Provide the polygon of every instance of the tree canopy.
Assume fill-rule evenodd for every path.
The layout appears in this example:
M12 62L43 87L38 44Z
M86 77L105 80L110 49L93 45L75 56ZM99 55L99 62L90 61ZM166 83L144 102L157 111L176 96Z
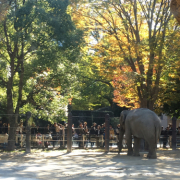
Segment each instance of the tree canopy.
M156 102L157 102L162 82L162 72L165 71L168 63L168 53L166 45L171 39L171 34L179 32L175 21L171 19L170 6L170 0L148 1L137 0L121 1L82 1L80 0L72 5L73 16L77 26L83 28L86 32L87 51L91 54L92 63L97 69L99 74L107 80L109 80L114 87L114 101L121 106L125 106L130 108L139 107L145 107L151 109L153 109Z
M79 0L63 0L59 1L55 0L2 0L0 9L0 99L1 113L7 113L11 127L16 127L18 122L18 115L31 111L34 117L52 122L67 118L66 114L68 102L72 104L73 109L88 110L92 110L107 106L112 106L116 104L122 107L133 108L142 107L157 111L158 112L165 111L170 114L174 113L179 114L180 91L179 82L180 71L179 66L179 32L180 30L176 21L171 15L170 8L170 0L126 0L128 1L118 0L99 1ZM12 143L8 143L9 149L13 149L13 145L15 128L10 131L9 138Z
M59 1L53 0L40 1L24 0L17 0L15 1L11 1L7 16L0 22L0 64L1 68L0 79L1 88L6 90L5 98L7 99L6 104L8 114L10 114L9 121L11 127L15 127L17 124L17 116L22 110L26 111L35 108L35 110L44 110L43 114L47 114L50 119L51 117L49 113L53 116L59 116L57 111L61 112L66 106L64 98L68 99L73 88L73 84L72 80L75 76L74 73L77 69L75 64L79 59L80 44L82 41L82 31L78 30L73 23L70 16L67 12L68 0ZM10 132L9 138L13 141L15 129ZM12 148L12 142L7 145ZM70 82L72 86L69 86Z

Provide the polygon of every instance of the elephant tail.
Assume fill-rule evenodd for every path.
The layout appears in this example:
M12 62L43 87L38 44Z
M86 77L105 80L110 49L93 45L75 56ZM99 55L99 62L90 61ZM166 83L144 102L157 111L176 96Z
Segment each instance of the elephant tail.
M157 147L157 129L155 125L155 144Z
M159 137L160 139L161 129L155 125L155 144L157 145L158 141Z

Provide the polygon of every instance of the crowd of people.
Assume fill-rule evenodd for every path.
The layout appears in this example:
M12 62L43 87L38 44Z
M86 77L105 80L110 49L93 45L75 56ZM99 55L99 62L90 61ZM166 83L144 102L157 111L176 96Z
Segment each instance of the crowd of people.
M78 126L75 128L73 123L72 128L72 136L75 141L77 141L79 147L86 146L88 142L90 142L92 147L94 146L94 142L90 141L91 137L97 138L101 136L102 138L102 135L104 140L105 138L105 123L98 125L95 121L90 128L87 123L88 122L80 122ZM31 136L35 135L37 139L37 135L47 134L51 134L52 136L52 140L53 148L58 140L60 142L59 146L65 146L67 142L67 129L68 125L65 121L63 124L57 123L56 122L53 124L49 124L45 127L40 127L34 123L32 123L31 130ZM168 124L168 125L164 130L162 126L161 134L161 138L160 140L163 145L164 148L166 148L169 139L172 135L172 124ZM111 124L109 127L109 139L111 140L115 140L119 134L120 124L118 124L117 127L113 128ZM23 124L23 120L21 120L16 129L16 134L25 134L26 132L25 127ZM10 128L9 123L3 123L3 124L0 129L0 133L3 134L9 134L9 132ZM178 127L176 131L177 133L175 134L180 135L180 127ZM86 137L84 144L82 142L83 135L87 136Z
M92 143L91 139L94 138L96 139L96 145L99 146L100 146L99 141L100 140L99 138L103 136L103 139L105 139L105 123L104 123L100 125L96 125L98 124L94 122L92 126L90 127L88 127L87 122L83 122L85 123L79 123L79 126L76 128L73 127L72 132L73 130L73 135L74 139L78 141L79 148L83 146L82 139L83 135L86 135L86 139L84 145L86 148L88 144L89 141L91 143L91 147L95 146L94 145L94 140ZM116 135L120 134L119 133L119 129L120 125L119 124L115 130L114 130L110 124L109 130L110 138L111 140L116 139ZM104 146L104 143L102 143L102 146Z
M91 138L96 138L96 143L100 142L98 137L103 136L104 139L105 135L105 123L104 123L100 125L96 125L98 124L94 122L92 126L90 128L87 123L88 122L80 122L78 126L75 128L73 123L72 125L72 134L73 140L75 140L78 144L79 147L83 147L83 136L85 136L84 146L87 147L89 142L91 143L91 147L95 146L94 145L94 142L91 142ZM52 129L52 132L54 140L60 140L61 144L60 143L60 147L62 143L61 141L63 136L66 144L67 136L67 126L66 122L64 126L60 124L54 122L53 129L49 128L50 132ZM120 124L118 124L116 129L113 129L111 125L110 126L109 130L110 138L111 140L116 139L116 135L120 134L119 133ZM54 144L53 145L54 147Z
M105 123L104 123L101 125L96 125L98 124L94 122L92 126L90 127L87 126L87 122L83 122L85 123L80 123L78 127L79 128L74 129L73 132L73 136L78 137L81 141L82 135L87 135L85 136L90 138L88 139L87 137L87 140L90 140L91 137L96 137L103 136L104 139L105 137ZM109 136L110 140L112 140L116 139L116 136L119 135L120 124L119 123L115 129L114 129L111 124L109 127ZM95 143L91 143L91 146L95 145L93 144ZM80 142L79 146L82 146Z
M80 122L78 126L75 128L73 123L72 125L72 134L73 140L77 142L78 146L81 147L83 146L82 140L84 134L86 137L86 139L84 145L87 147L89 141L91 144L91 148L92 147L94 146L94 142L91 142L90 141L92 137L98 139L98 137L103 136L103 140L105 137L105 123L98 125L94 122L90 128L87 123L88 122ZM35 137L35 134L37 139L37 135L45 134L51 134L52 136L52 143L54 148L58 140L60 143L60 147L63 146L65 146L67 142L67 129L68 125L65 121L63 124L57 123L55 122L54 124L50 125L48 123L47 127L41 127L37 126L33 123L32 122L31 131L31 135L34 135ZM109 131L109 136L110 140L114 140L119 133L120 124L119 123L115 129L110 124ZM23 121L22 123L21 121L16 130L16 134L25 134L25 128L23 125ZM104 144L101 145L104 146ZM98 142L97 140L96 143ZM64 140L64 144L63 142Z
M169 137L173 136L172 135L172 125L170 122L167 127L166 127L164 130L162 126L161 133L161 139L160 140L163 144L163 148L166 148L168 141ZM179 126L176 130L176 135L180 135L180 128Z

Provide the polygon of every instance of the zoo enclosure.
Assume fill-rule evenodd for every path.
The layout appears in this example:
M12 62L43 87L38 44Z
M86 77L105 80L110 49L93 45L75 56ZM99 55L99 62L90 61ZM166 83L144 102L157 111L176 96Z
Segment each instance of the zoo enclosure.
M54 134L42 132L47 128L45 127L38 127L38 133L32 133L32 129L34 128L29 126L28 121L30 117L26 117L26 124L22 125L23 127L20 133L18 132L15 136L14 141L16 148L25 148L30 147L27 149L34 148L43 148L48 147L47 141L50 145L56 143L56 147L58 145L64 148L67 148L69 140L68 135L68 128L64 128L63 132L60 136L60 134ZM101 135L98 136L94 135L83 135L77 139L71 135L69 136L72 141L73 145L76 144L82 144L82 146L93 143L94 145L95 143L97 147L101 147L101 148L105 146L105 142L107 138L105 140L105 136ZM8 140L9 134L10 129L15 128L17 129L19 127L10 127L8 123L4 123L2 124L4 125L0 127L0 144L1 148L6 148L10 140ZM96 119L96 117L92 118L92 116L83 116L83 120L85 118L87 122L87 118L89 118L93 123L93 119ZM73 116L74 120L74 122L77 122L77 118L82 121L82 116ZM105 120L105 117L99 117L103 114L98 113L100 115L97 119L101 119L101 123L103 122L104 124ZM114 142L112 143L117 143L117 138L114 138ZM21 120L20 122L21 117L19 117L19 122L21 125ZM71 116L71 124L72 122L72 114ZM70 123L68 127L71 127ZM3 116L7 116L9 115L5 115ZM76 130L79 128L75 128ZM105 116L105 112L104 115Z
M101 117L105 122L105 135L95 136L86 135L82 135L82 137L78 139L74 139L72 135L72 128L73 117L71 113L69 113L68 120L68 127L64 129L64 131L61 137L57 134L52 134L54 135L43 133L31 134L31 131L32 127L28 126L28 123L26 125L24 134L16 134L15 140L15 144L18 145L18 148L26 148L26 151L31 151L29 150L33 147L38 148L43 148L48 147L48 143L59 145L60 147L67 148L67 151L70 152L72 151L72 148L76 148L72 145L75 143L81 143L82 147L83 147L88 144L95 143L97 148L105 148L106 153L107 152L109 151L109 145L112 144L116 144L116 148L117 147L118 140L118 136L114 136L113 140L110 140L109 136L109 132L110 116L106 113L105 117ZM9 127L9 126L3 129L3 126L1 129L1 133L4 131L8 133L3 134L0 134L0 141L1 147L5 148L7 146L8 140L9 129L12 128L16 128L14 127ZM168 138L168 142L170 147L173 147L173 136L169 136ZM177 136L175 140L176 144L176 148L180 143L180 136ZM163 137L161 136L159 143L160 148L163 143ZM123 147L126 147L126 143L125 138L123 142L124 142ZM42 130L41 131L47 127L40 127L38 128ZM26 116L26 122L28 122L28 119ZM77 116L74 117L77 118Z

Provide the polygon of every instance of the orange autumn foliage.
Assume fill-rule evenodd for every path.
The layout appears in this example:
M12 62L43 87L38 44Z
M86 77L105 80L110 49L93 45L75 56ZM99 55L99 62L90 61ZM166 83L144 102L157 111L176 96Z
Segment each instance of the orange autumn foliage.
M170 6L169 1L165 0L153 1L147 5L142 1L135 1L131 0L127 1L92 1L80 0L78 1L70 1L72 2L71 10L72 16L77 26L85 31L85 40L87 45L84 49L91 57L91 62L101 76L110 81L114 88L114 102L118 103L121 106L132 107L130 108L143 107L153 109L153 107L158 98L159 89L162 82L161 76L167 61L167 52L165 45L170 37L170 34L175 33L169 27L170 19L171 15L169 10Z

